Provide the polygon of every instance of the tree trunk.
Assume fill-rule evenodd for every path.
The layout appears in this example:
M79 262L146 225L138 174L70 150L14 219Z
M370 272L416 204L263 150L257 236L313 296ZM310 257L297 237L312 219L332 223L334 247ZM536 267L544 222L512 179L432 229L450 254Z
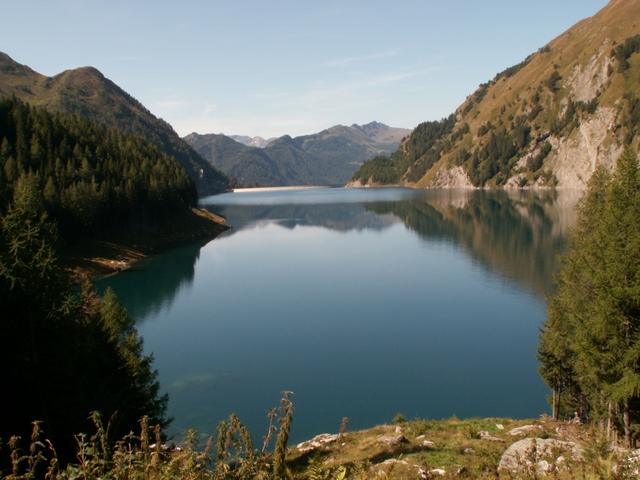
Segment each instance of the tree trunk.
M559 396L560 398L559 392L556 388L552 388L552 417L554 421L557 421L559 416Z
M606 426L606 436L609 441L611 441L612 437L612 433L611 429L612 425L612 404L610 400L608 403L607 428Z
M624 428L625 442L628 448L633 448L632 441L631 424L630 413L629 400L625 399L623 403L623 418Z

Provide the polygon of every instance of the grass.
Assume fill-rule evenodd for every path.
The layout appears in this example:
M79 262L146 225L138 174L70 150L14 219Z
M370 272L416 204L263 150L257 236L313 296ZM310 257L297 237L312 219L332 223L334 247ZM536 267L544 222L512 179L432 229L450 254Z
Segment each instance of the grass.
M170 449L163 445L159 428L150 426L146 419L142 419L139 430L112 444L108 440L108 428L103 425L99 415L94 414L95 433L77 436L77 461L62 466L55 455L55 447L42 438L39 425L35 422L32 437L23 450L19 439L11 438L1 453L9 458L8 469L1 477L10 480L41 478L56 480L103 478L158 480L171 479L206 480L262 479L323 480L357 480L373 478L396 479L434 478L527 479L551 478L561 480L578 478L583 480L637 478L638 467L624 463L624 450L613 448L594 427L552 421L547 418L534 421L498 418L426 420L418 419L403 422L399 425L381 425L365 430L344 433L336 440L307 453L302 453L295 447L288 447L284 473L274 474L277 453L253 447L248 432L234 415L219 428L217 441L211 437L204 447L198 447L196 432L189 432L177 448ZM555 458L562 452L551 452L549 474L541 474L537 448L528 449L518 461L518 470L511 472L497 469L502 454L509 445L526 437L509 435L511 428L532 424L540 427L530 435L576 442L583 447L583 460L571 461L569 456L556 468ZM281 408L279 416L274 417L275 424L284 425L283 420L291 412ZM396 437L402 440L388 446L379 440ZM480 432L487 432L498 440L486 440ZM275 444L281 439L281 430L274 433ZM425 438L434 443L424 446Z

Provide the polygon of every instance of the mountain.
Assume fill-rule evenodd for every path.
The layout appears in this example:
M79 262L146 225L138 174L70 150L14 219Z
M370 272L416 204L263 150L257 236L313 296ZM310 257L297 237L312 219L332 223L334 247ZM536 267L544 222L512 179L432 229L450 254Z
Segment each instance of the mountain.
M584 188L597 165L613 166L626 143L637 145L640 129L640 53L640 3L636 0L612 0L597 14L580 22L520 63L503 71L477 89L449 118L420 124L390 157L380 156L364 164L354 175L350 185L398 184L417 187L499 187L512 188L537 187Z
M34 192L30 203L47 212L50 220L54 220L65 247L86 247L93 240L120 242L149 250L155 247L203 238L210 239L225 229L215 217L197 209L197 195L194 182L174 157L165 154L139 137L101 125L74 114L54 114L41 107L36 107L13 98L0 100L0 215L4 215L11 207L27 198L26 191Z
M177 159L194 181L199 194L203 195L221 192L228 188L228 178L203 159L188 145L180 138L168 123L156 117L139 102L132 97L96 69L91 67L84 67L65 71L52 77L45 76L24 65L18 63L0 51L0 98L14 96L33 105L55 112L76 114L109 127L114 127L126 133L138 136L158 147L161 152Z
M252 137L241 135L231 135L230 138L242 144L247 146L254 147L263 148L269 145L275 138L265 139L259 136Z
M335 126L315 134L292 138L287 135L274 139L267 140L268 144L262 148L248 146L246 142L238 142L232 137L216 134L201 135L194 132L183 139L214 166L235 179L238 184L244 186L323 185L343 185L364 161L377 155L389 153L396 149L402 138L409 134L410 130L390 127L378 122L372 122L365 125Z

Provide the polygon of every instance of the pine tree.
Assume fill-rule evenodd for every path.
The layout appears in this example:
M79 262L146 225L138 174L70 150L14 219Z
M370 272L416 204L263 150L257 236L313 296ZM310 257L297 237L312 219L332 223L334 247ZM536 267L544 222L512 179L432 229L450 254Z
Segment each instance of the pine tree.
M74 451L74 434L86 430L88 414L96 409L108 417L118 413L112 428L113 435L121 436L134 429L142 415L148 415L156 424L165 425L166 396L160 395L156 372L152 368L152 358L143 354L142 342L135 329L132 319L120 305L111 291L104 300L86 290L80 297L67 274L58 261L54 245L57 237L55 225L48 219L36 175L29 174L20 178L14 188L14 198L0 222L0 304L4 313L0 317L0 364L11 367L4 370L3 381L7 392L3 397L3 408L0 412L0 437L7 438L15 434L27 434L33 420L41 420L48 437L56 441L59 455L64 458Z
M569 387L574 397L574 406L586 408L591 419L606 418L608 432L619 419L623 425L627 444L632 444L632 422L637 421L631 405L640 397L640 177L637 155L628 147L618 161L612 178L602 169L597 170L579 207L577 226L571 237L568 253L563 258L556 294L550 299L548 320L542 330L539 349L540 369L543 378L558 395ZM622 411L622 419L614 418L617 411ZM556 397L553 410L555 414L559 403Z

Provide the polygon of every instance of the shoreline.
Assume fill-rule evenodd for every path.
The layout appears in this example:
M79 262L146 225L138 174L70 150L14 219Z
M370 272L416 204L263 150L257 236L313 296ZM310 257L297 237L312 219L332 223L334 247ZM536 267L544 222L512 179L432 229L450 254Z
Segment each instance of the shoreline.
M231 190L231 193L244 193L253 192L276 191L301 190L308 190L330 188L337 188L333 186L316 186L302 185L300 186L283 186L263 187L259 187L237 188Z
M64 247L60 254L61 261L65 267L78 282L88 279L94 280L103 278L130 270L143 261L178 246L190 243L203 242L208 242L216 238L225 231L231 228L227 223L225 218L210 212L203 208L191 208L190 214L176 222L169 227L165 226L154 232L148 232L129 237L116 238L107 240L86 240L81 243Z

